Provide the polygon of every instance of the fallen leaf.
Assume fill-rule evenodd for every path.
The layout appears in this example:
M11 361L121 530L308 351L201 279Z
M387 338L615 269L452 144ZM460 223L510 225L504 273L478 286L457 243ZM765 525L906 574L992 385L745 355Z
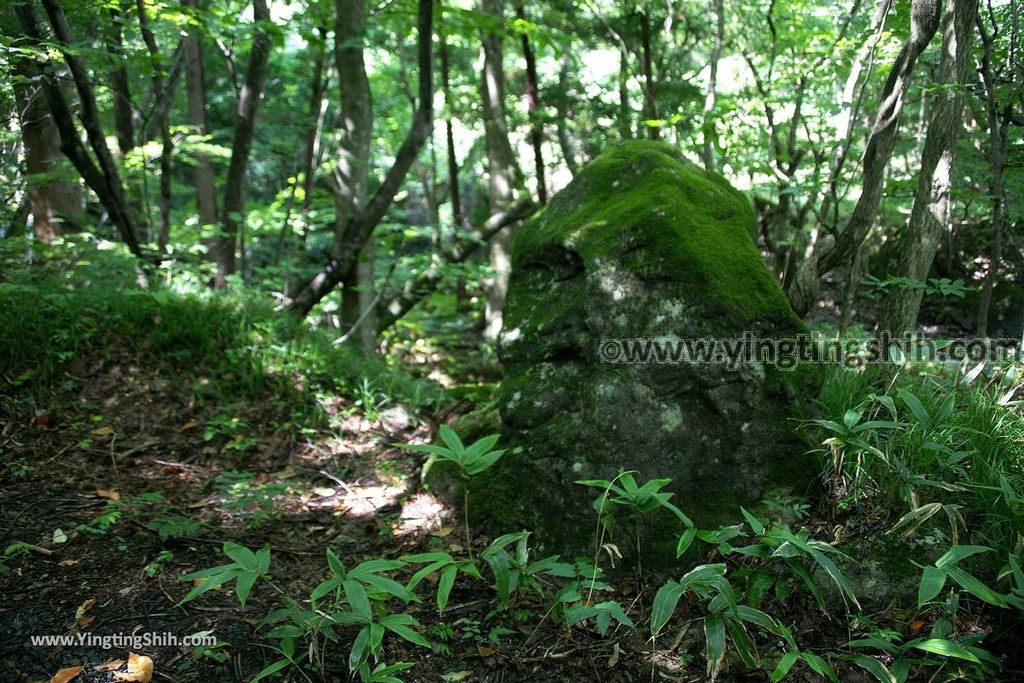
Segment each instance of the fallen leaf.
M136 683L150 683L153 672L153 661L149 657L130 652L128 657L127 668L127 672L122 672L114 671L113 676L118 680Z
M98 489L96 491L96 495L100 497L116 501L120 501L120 494L116 491L112 490Z
M613 652L609 658L607 664L607 668L614 668L617 664L619 660L620 656L620 648L618 643L615 643Z
M87 599L77 608L75 616L76 623L83 625L89 625L80 623L86 618L87 611L96 603L96 597ZM89 618L89 622L90 624L93 618Z
M52 538L52 542L59 544L67 542L68 538L67 534L62 530L62 529L58 528L53 531Z
M185 423L179 428L182 432L199 426L198 422L190 420Z
M493 655L496 651L495 649L478 643L477 648L478 652L481 657L488 657Z
M50 679L50 683L67 683L84 671L84 666L76 666L61 669Z
M92 431L92 434L96 436L105 436L113 434L114 430L108 426L103 426Z
M113 671L120 668L125 664L125 660L121 659L117 659L92 667L94 671L100 672Z
M916 619L911 623L910 627L913 633L918 633L924 625L925 621L920 619Z
M449 683L456 683L464 680L472 674L472 671L468 670L458 671L443 674L441 675L441 679Z
M430 531L430 535L435 537L442 538L446 537L454 531L454 527L443 527L438 529Z
M70 559L65 559L58 562L58 566L72 566L78 563L80 560Z
M79 627L84 628L88 626L95 621L95 617L91 616L84 616L76 620L76 623Z

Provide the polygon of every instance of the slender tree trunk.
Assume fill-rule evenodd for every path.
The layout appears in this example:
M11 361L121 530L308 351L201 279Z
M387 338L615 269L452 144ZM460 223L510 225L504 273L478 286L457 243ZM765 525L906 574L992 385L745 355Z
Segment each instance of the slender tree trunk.
M653 72L653 54L650 17L645 9L639 13L641 32L642 61L644 78L644 118L648 121L654 121L659 118L656 100L656 87ZM660 139L660 129L656 126L645 124L648 138L654 140Z
M723 46L725 18L724 0L714 0L714 8L716 19L716 27L713 46L709 61L709 76L703 109L703 123L702 127L703 147L703 162L706 169L712 171L716 170L714 150L717 137L715 130L714 110L716 104L718 67Z
M819 224L833 228L838 222L838 214L833 219L830 214L839 208L839 184L853 137L854 125L859 117L860 101L865 91L863 86L856 100L857 87L872 55L885 24L892 0L878 0L875 12L871 20L868 39L861 45L853 61L847 78L837 103L840 112L835 134L840 143L835 149L830 164L829 176L819 212Z
M433 94L432 34L433 0L419 0L417 21L419 90L418 103L409 132L395 156L395 160L378 189L362 211L349 223L348 236L343 247L329 262L293 299L288 308L295 314L304 316L356 267L359 252L385 214L431 131L433 120L432 100Z
M801 264L786 293L797 314L806 314L817 300L821 277L830 270L848 262L864 240L876 218L884 184L885 172L891 158L897 139L901 114L917 60L937 31L940 21L939 0L912 0L910 34L895 61L883 88L880 105L866 145L863 161L863 184L861 194L849 219L837 236L831 247L813 255Z
M115 130L121 156L126 155L134 146L134 114L123 44L124 7L111 7L109 11L110 23L105 47L111 62L110 83Z
M43 90L28 80L33 76L22 59L14 63L15 72L21 77L14 82L14 89L19 115L19 126L23 144L29 203L35 237L44 243L62 235L79 229L82 209L82 198L78 183L61 176L62 169L67 170L60 146L60 134L52 116Z
M296 175L301 177L303 196L300 215L304 217L312 200L317 154L322 127L324 108L326 44L326 28L319 28L320 39L311 44L313 63L313 72L310 82L310 90L301 155L297 165ZM299 183L298 176L292 185L285 219L276 245L274 263L278 265L284 255L286 239L289 245L293 244L293 232L291 224L291 216ZM286 276L285 295L288 292ZM288 252L292 252L292 247L288 246Z
M547 204L547 193L545 175L545 165L542 151L543 133L543 123L540 117L538 81L535 57L527 35L523 33L520 38L526 66L525 77L525 93L528 115L530 122L530 138L534 156L538 199L541 204ZM526 17L522 4L518 4L516 9L518 19L525 21Z
M618 94L619 103L618 112L618 124L620 139L628 140L633 138L632 121L632 111L629 98L628 86L630 73L629 64L629 54L624 44L620 44L619 51Z
M372 98L364 60L363 42L365 38L365 0L335 0L335 57L340 93L341 122L340 139L334 175L334 190L336 215L333 254L337 257L347 245L349 224L365 208L368 196L369 169L373 119ZM358 258L358 265L343 281L341 313L342 331L347 334L357 321L361 325L358 336L359 346L367 355L373 352L376 322L371 318L365 320L363 314L373 299L373 263L370 245L364 245Z
M53 42L58 46L70 71L80 102L80 118L86 131L88 141L98 161L98 166L92 161L79 138L72 113L52 69L33 65L41 79L53 120L60 134L61 149L80 173L86 183L97 195L130 251L139 258L144 258L137 239L139 231L125 199L124 190L110 151L106 144L88 72L70 48L72 41L66 17L57 0L42 0L55 36ZM26 3L15 4L15 12L31 44L42 49L44 39L32 6Z
M1013 107L1012 102L1006 103L1001 110L997 98L997 76L992 63L993 53L993 39L985 29L984 20L978 17L977 22L984 49L979 72L985 93L986 110L988 118L990 177L992 243L990 249L988 271L984 280L978 305L976 335L983 338L989 334L989 318L993 291L998 279L1002 258L1005 223L1006 192L1004 175L1008 157L1010 136L1009 131ZM1018 70L1013 62L1016 50L1016 36L1012 36L1007 69L998 75L1009 80L1009 85L1020 87Z
M232 150L224 192L224 211L222 235L215 240L214 259L217 270L214 281L214 287L226 286L228 276L235 271L235 251L241 225L244 221L244 184L255 127L256 118L261 101L270 49L270 40L265 28L257 24L253 37L246 77L238 95ZM270 22L270 15L266 0L253 0L254 23Z
M491 215L508 210L520 178L514 154L509 141L504 105L503 47L501 34L495 31L485 31L482 36L483 70L481 81L481 92L488 163L489 189L489 210ZM503 307L507 290L510 267L510 234L502 232L492 238L490 244L490 267L495 272L489 283L486 302L484 336L490 340L496 340L501 328ZM479 0L479 11L503 22L503 11L501 0Z
M569 94L572 65L569 54L563 54L560 61L559 80L559 95L555 100L555 105L557 109L556 130L559 146L565 165L571 175L575 176L578 170L580 153L578 142L574 138L568 124L570 116L567 110L566 104L572 101Z
M161 138L160 181L159 201L160 221L157 240L158 250L164 253L169 239L170 227L172 168L173 144L169 124L169 111L172 94L165 86L166 69L164 56L160 52L154 35L150 27L145 0L136 0L136 7L139 17L140 30L150 56L153 72L152 81L156 106L156 116Z
M201 41L199 31L190 27L183 35L182 39L184 50L188 113L188 122L198 135L208 135L208 128L206 110L206 94ZM193 183L195 188L197 209L201 226L214 225L218 223L214 171L208 156L196 152L193 171ZM197 7L196 0L182 0L181 5L194 13Z
M447 37L441 30L442 23L438 21L438 39L445 113L445 127L448 182L452 208L452 215L457 231L463 224L464 220L458 174L459 170L453 133L454 105L450 89L450 69Z
M963 101L962 90L968 70L978 0L945 0L944 6L942 52L939 81L945 86L936 96L929 121L912 212L905 230L899 239L897 274L923 284L926 280L944 231L950 223L950 192L955 143L962 125ZM884 299L877 329L899 335L915 327L923 293L921 288L900 288Z

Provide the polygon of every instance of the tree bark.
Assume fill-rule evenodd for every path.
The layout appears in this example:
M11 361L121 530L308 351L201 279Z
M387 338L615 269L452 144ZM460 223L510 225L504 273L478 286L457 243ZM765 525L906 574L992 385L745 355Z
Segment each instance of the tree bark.
M205 86L201 38L197 29L190 27L182 36L185 59L188 121L196 133L204 136L208 134ZM194 160L193 181L196 194L196 206L201 226L214 225L218 222L215 185L215 174L210 160L203 153L197 153ZM197 0L182 0L180 4L194 13L197 7Z
M88 186L96 193L129 250L138 257L144 259L137 239L138 228L125 199L124 191L109 149L106 144L87 70L70 49L71 40L70 31L64 12L56 0L42 0L55 36L53 41L61 52L70 71L81 105L80 117L86 130L88 140L98 161L98 166L90 158L79 137L70 108L60 87L59 82L51 67L41 67L35 62L32 68L41 79L53 120L60 134L61 149L80 173ZM17 3L15 12L32 46L42 50L44 39L32 6L27 3Z
M105 47L111 62L110 82L115 130L120 154L124 157L134 146L134 115L123 45L123 31L124 15L123 8L111 7L109 11L110 23Z
M963 101L962 91L971 58L971 48L978 0L944 0L942 53L939 80L945 87L936 95L927 129L914 203L909 221L898 242L899 261L896 273L924 285L944 231L950 223L950 187L956 140L962 125ZM923 288L900 288L884 299L879 318L878 332L887 331L898 336L915 328L923 294Z
M787 291L788 298L795 311L800 315L806 314L817 300L821 277L829 271L849 261L866 237L876 217L884 186L885 172L891 158L897 139L901 114L917 60L937 31L940 21L939 0L912 0L910 35L897 57L883 88L878 109L867 143L862 163L864 180L861 194L850 217L830 247L822 249L801 264Z
M504 106L504 82L502 38L500 32L487 30L482 33L483 70L480 84L488 164L489 196L489 211L491 215L508 210L514 196L515 187L520 183L520 176L509 138ZM489 282L484 317L485 322L484 335L487 340L496 340L500 331L510 268L510 235L505 231L491 238L489 250L490 267L494 273ZM480 12L488 15L503 23L502 0L479 0L478 8Z
M165 59L159 50L155 37L150 27L145 0L136 0L136 7L138 14L140 30L150 56L153 71L152 82L156 107L156 116L161 139L159 206L160 220L157 239L158 251L164 253L169 239L170 225L173 144L169 124L169 109L173 93L165 89Z
M715 129L714 111L716 103L718 67L723 46L725 18L724 0L714 0L714 8L716 19L716 27L713 46L709 61L709 79L703 109L702 135L703 139L703 162L706 169L710 171L716 171L714 148L718 138Z
M395 160L378 189L362 211L349 223L348 234L343 247L329 262L291 301L289 308L293 313L304 316L325 296L350 273L357 263L359 252L383 217L430 133L433 119L433 89L432 34L433 0L418 0L418 57L419 83L418 104L409 132L395 156Z
M647 137L652 140L660 140L660 131L659 127L647 124L646 121L656 121L659 117L656 100L656 89L653 71L653 54L650 17L645 8L639 14L641 34L642 61L644 80L644 114Z
M363 44L365 37L365 0L335 0L335 59L340 91L341 128L333 186L336 212L334 241L332 253L336 258L347 245L349 224L363 210L367 204L373 117L371 92L365 66ZM372 353L375 336L375 320L364 318L363 313L373 299L373 272L371 251L362 245L357 267L343 279L341 314L342 328L346 334L357 321L361 321L358 337L363 353Z
M266 0L252 0L254 20L258 25L254 33L246 76L238 97L231 157L224 192L224 211L222 235L215 240L213 255L217 270L213 285L218 288L226 285L228 276L235 271L235 250L240 228L244 220L244 184L255 127L256 118L261 101L270 49L270 39L265 28L258 24L271 21Z
M547 195L544 160L542 151L543 133L543 123L540 117L538 79L535 58L528 36L525 32L521 35L521 44L526 65L525 78L525 93L528 115L530 122L530 139L534 154L535 170L538 200L542 205L547 203ZM518 19L525 21L526 17L522 4L518 4L516 9Z
M990 249L988 271L983 283L977 312L976 335L985 338L989 333L989 318L993 291L998 279L1002 258L1006 200L1005 173L1009 149L1009 130L1013 113L1012 101L1005 103L1001 109L997 97L997 81L1009 81L1010 91L1020 86L1018 79L1020 75L1019 70L1013 62L1015 56L1013 48L1007 56L1007 68L998 72L993 68L993 37L989 35L984 26L984 20L978 17L977 24L984 48L979 71L985 94L986 113L988 118L990 178L989 191L991 198L991 228L993 237ZM1011 45L1016 48L1016 35L1011 38Z
M45 94L39 86L28 81L32 76L23 59L17 59L13 67L22 78L14 82L14 91L19 113L19 124L23 144L29 206L36 238L43 242L48 242L66 233L79 230L82 208L82 199L78 183L60 176L62 169L67 170L60 146L61 137L50 111Z

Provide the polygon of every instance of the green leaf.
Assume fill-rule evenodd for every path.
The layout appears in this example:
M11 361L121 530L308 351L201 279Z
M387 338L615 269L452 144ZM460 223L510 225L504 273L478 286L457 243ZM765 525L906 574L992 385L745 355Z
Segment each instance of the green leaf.
M802 652L799 657L814 671L820 675L824 676L834 683L839 683L838 679L831 665L826 660L819 656L809 652Z
M796 652L788 652L783 655L775 669L770 676L771 683L777 683L784 679L798 659L800 653Z
M934 567L926 566L923 571L919 586L918 599L918 607L920 608L926 603L935 598L942 589L945 584L946 578L946 573L941 569Z
M359 581L350 578L343 581L343 587L347 600L355 615L366 622L372 621L372 612L368 596L364 587Z
M255 683L280 671L292 664L292 662L288 659L282 659L270 664L260 671L251 679L251 683Z
M687 550L695 539L698 530L694 527L690 527L681 535L676 548L676 558L681 557Z
M711 615L705 618L704 626L706 642L707 673L711 681L716 680L725 653L726 641L725 623L722 617L718 615Z
M443 612L446 606L458 572L458 567L453 564L445 568L441 575L438 584L437 601L438 613Z
M238 577L235 587L235 592L240 604L244 607L246 599L250 593L255 581L259 578L259 574L255 572L249 572Z
M750 513L746 509L741 506L740 508L741 512L755 534L759 536L764 535L765 529L764 525Z
M650 628L652 636L657 636L673 615L680 599L687 589L678 583L670 580L658 590L653 602Z
M863 654L858 654L844 657L844 658L852 662L871 674L881 683L897 683L897 679L882 662Z
M455 431L446 425L442 425L439 429L439 435L444 442L451 450L454 454L460 458L465 452L465 447L461 439Z
M1005 607L1006 603L1003 597L988 587L975 577L959 568L950 566L944 570L948 575L951 578L965 590L976 597L988 603L998 607Z
M935 566L939 568L955 565L964 559L973 555L992 551L990 547L975 545L954 545L946 553L935 562Z
M944 639L930 639L910 644L912 647L923 651L943 656L957 658L976 663L980 663L978 657L960 645L951 641Z
M366 656L369 643L370 631L369 625L365 625L358 633L353 643L349 658L349 669L354 672L363 661Z

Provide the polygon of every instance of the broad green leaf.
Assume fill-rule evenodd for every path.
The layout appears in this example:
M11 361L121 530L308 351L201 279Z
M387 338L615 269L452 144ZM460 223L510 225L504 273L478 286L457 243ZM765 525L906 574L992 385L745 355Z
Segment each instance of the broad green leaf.
M710 615L705 618L704 626L706 642L707 673L711 681L716 680L725 653L726 643L725 619L718 615Z
M976 663L980 663L978 657L959 644L953 642L945 639L930 639L910 644L911 647L927 652L944 656L956 658Z
M923 570L919 586L918 599L918 607L920 608L926 603L935 598L942 589L945 584L946 578L946 574L943 570L936 567L926 566Z

